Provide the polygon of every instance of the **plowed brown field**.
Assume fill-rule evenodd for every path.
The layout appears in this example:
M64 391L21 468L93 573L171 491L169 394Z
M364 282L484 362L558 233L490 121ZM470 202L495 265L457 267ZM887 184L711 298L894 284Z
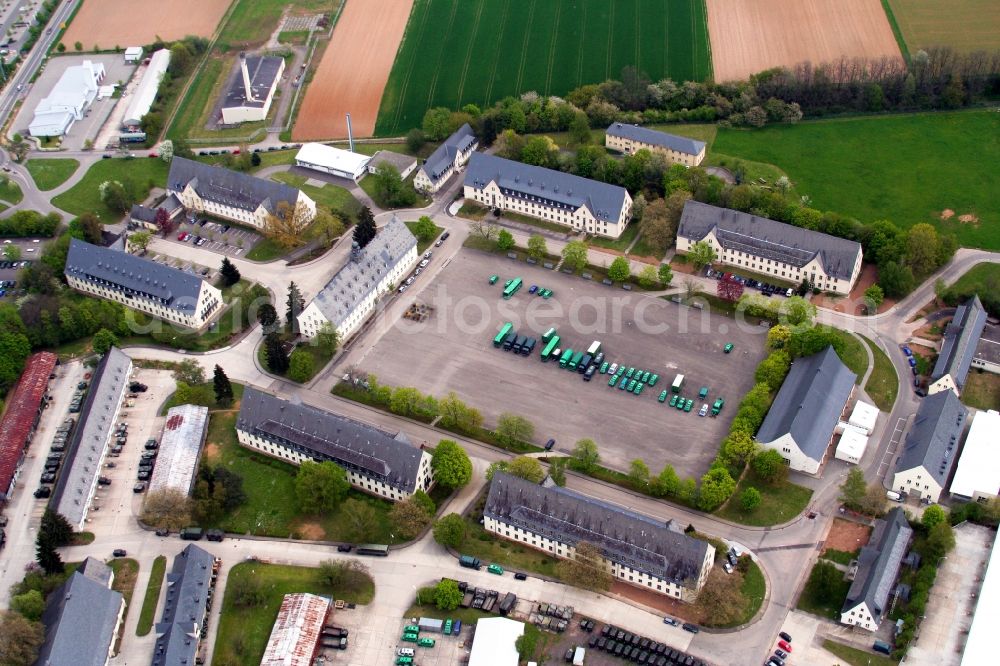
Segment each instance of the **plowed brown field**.
M373 135L382 95L409 17L413 0L348 0L316 72L306 91L293 131L294 141L339 138L347 136L345 113L351 113L354 136L368 136Z
M842 57L878 58L884 56L901 56L880 0L707 0L708 20L715 81L742 79L766 69L778 66L791 66L807 61L816 64L838 60Z
M189 35L208 37L212 34L232 0L85 0L62 39L68 51L72 51L74 42L80 41L86 50L96 45L103 49L150 44L158 37L166 41L176 40Z

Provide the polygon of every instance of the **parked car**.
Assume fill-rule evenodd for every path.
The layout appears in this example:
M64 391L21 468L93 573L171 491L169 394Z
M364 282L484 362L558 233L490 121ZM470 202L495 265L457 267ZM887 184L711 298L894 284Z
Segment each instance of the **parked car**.
M127 551L124 549L115 549L113 552L113 556L116 557L124 557L127 555Z
M352 546L348 544L339 544L337 547L337 551L340 552L351 552L352 548Z
M779 632L778 636L783 640L789 643L793 642L792 641L792 637L787 633L783 631Z
M544 447L545 451L551 451L555 444L555 440L550 438L546 443Z
M146 488L146 483L141 481L136 483L133 488L133 492L136 494L142 493Z
M682 626L683 629L691 633L695 634L699 633L700 629L697 625L690 623L684 623Z
M527 579L527 575L523 573L519 572L518 572L514 574L514 579L523 581Z
M35 498L48 498L51 494L51 488L47 486L43 486L36 489L33 494Z

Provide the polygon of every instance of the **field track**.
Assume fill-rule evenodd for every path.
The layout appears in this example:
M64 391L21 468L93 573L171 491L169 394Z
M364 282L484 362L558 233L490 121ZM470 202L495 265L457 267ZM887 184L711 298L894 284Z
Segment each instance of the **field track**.
M414 0L348 0L316 72L306 91L292 134L295 141L346 137L347 133L345 115L350 112L355 136L373 135L380 102Z
M961 52L1000 49L1000 4L995 0L888 0L910 52L933 46L949 46Z
M73 52L75 42L80 41L85 49L91 49L96 45L103 49L151 44L158 37L166 41L171 41L190 35L210 37L233 0L85 0L62 39L67 48L67 52Z
M807 61L816 64L837 60L844 56L872 58L901 55L880 0L706 0L715 79L719 81L742 79L766 69L778 66L791 66Z

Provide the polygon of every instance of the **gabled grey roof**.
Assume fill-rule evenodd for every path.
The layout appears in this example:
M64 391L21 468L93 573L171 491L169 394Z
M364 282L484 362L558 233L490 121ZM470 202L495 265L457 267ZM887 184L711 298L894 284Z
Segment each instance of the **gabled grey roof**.
M192 313L197 304L203 281L201 277L128 253L98 246L72 238L67 256L65 274L118 291L129 297L155 301L158 305L183 313Z
M973 357L976 353L977 345L986 325L987 314L978 296L974 296L958 307L952 320L946 329L942 348L934 367L931 378L935 381L946 375L951 375L958 387L963 388Z
M67 581L50 595L42 619L45 629L45 640L39 651L37 666L106 666L123 601L122 593L109 589L110 569L92 558L88 558L84 565L91 575L83 572L83 567L71 575ZM102 566L107 569L106 576L94 574L95 570Z
M854 387L857 376L840 360L832 346L828 346L823 352L795 360L756 436L757 442L770 443L790 432L800 450L814 460L821 461L841 415Z
M705 147L705 142L654 130L632 124L625 124L616 122L607 128L606 134L665 148L678 152L694 155L698 155Z
M723 248L744 252L767 259L771 259L797 267L802 267L817 257L827 274L838 279L849 280L861 251L861 245L857 242L802 228L750 214L689 200L685 205L679 224L678 235L695 241L702 240L713 230Z
M573 210L586 206L596 219L613 222L617 222L628 195L624 188L566 173L513 161L483 153L474 153L471 157L465 176L464 184L480 190L493 180L505 195L528 201L542 201L546 206Z
M166 575L164 607L160 622L155 625L157 635L151 666L190 666L194 665L199 638L198 633L204 622L207 606L207 596L210 589L213 570L214 556L192 543L186 547L175 557L171 571Z
M299 197L299 190L286 184L175 156L171 161L167 184L168 191L172 193L182 192L189 183L201 198L223 205L249 211L255 211L261 204L270 213L274 214L281 201L294 206Z
M493 477L484 509L484 515L497 520L572 546L584 540L597 546L609 560L661 579L692 588L696 588L710 544L688 536L661 521L553 484L541 485L498 471Z
M103 357L94 373L91 383L81 408L79 421L67 446L62 469L54 489L50 504L74 526L81 526L87 510L91 491L96 483L107 444L115 425L113 417L128 381L132 358L116 347L112 347Z
M331 278L327 284L317 295L314 302L323 314L336 328L351 314L357 305L376 289L379 283L417 244L416 239L403 222L394 215L389 222L379 230L375 238L362 250L358 261L351 260Z
M945 390L928 396L922 400L914 421L905 439L903 451L896 464L896 473L922 467L935 479L942 488L947 487L947 481L958 457L958 449L968 411L952 390Z
M868 544L862 548L859 558L859 568L850 588L843 607L843 611L849 611L865 601L876 622L886 609L886 603L894 582L897 577L908 544L913 532L908 523L901 507L896 507L877 523Z
M245 390L235 428L272 441L279 442L319 461L331 461L347 469L378 480L392 487L411 493L416 490L416 482L423 453L421 449L411 444L403 433L392 433L316 407L286 401L248 386Z
M242 72L237 73L226 93L223 104L224 108L242 107L257 108L262 108L273 85L276 80L283 61L281 57L246 55L245 59L250 81L250 85L254 100L247 99ZM241 63L237 63L237 67L241 67Z
M378 150L372 157L369 163L369 168L379 166L382 162L386 162L392 165L400 172L404 171L414 165L416 161L415 157L396 152L385 150Z
M75 571L97 582L105 587L110 588L113 581L113 571L109 566L93 557L87 557L81 565Z
M422 168L429 179L435 183L454 166L455 159L458 154L465 152L471 147L479 143L470 125L466 123L442 143L426 160Z
M156 210L152 208L139 204L133 204L130 210L130 219L146 222L155 223Z

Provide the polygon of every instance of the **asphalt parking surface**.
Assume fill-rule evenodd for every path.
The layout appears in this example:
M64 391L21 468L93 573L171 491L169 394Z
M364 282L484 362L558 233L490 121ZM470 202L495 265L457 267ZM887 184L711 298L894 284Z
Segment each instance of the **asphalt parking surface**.
M231 257L242 256L248 252L262 240L261 235L244 228L231 225L228 231L223 232L223 222L208 221L203 225L186 222L179 225L177 230L168 237L169 240L182 244L186 243L191 244L192 240L179 241L177 236L181 233L186 233L203 238L207 241L198 247Z
M624 471L635 457L643 459L655 475L668 462L683 476L704 474L715 455L743 394L753 386L753 370L764 355L766 329L677 304L638 292L630 292L468 249L455 256L430 284L422 285L423 275L400 297L435 307L432 316L420 325L405 319L394 322L359 364L360 369L376 374L380 383L396 386L412 386L441 398L451 390L482 412L487 426L492 428L503 411L523 415L535 425L535 443L542 443L558 432L556 450L569 451L578 439L589 437L598 443L604 464ZM639 396L608 386L608 376L597 374L589 384L580 375L539 360L540 345L527 358L493 348L492 339L505 321L513 322L517 331L539 338L551 326L557 327L564 348L586 349L592 340L601 340L608 360L659 373L660 381ZM669 390L676 373L686 375L683 395L696 400L691 412L679 411L657 401L660 390ZM699 407L721 396L727 401L720 418L698 417ZM504 280L520 275L526 285L509 301L500 298ZM548 301L528 293L531 284L545 285L555 293ZM699 387L709 386L708 400L697 400ZM722 353L726 341L737 345L731 354ZM491 273L501 276L496 285L487 284Z

